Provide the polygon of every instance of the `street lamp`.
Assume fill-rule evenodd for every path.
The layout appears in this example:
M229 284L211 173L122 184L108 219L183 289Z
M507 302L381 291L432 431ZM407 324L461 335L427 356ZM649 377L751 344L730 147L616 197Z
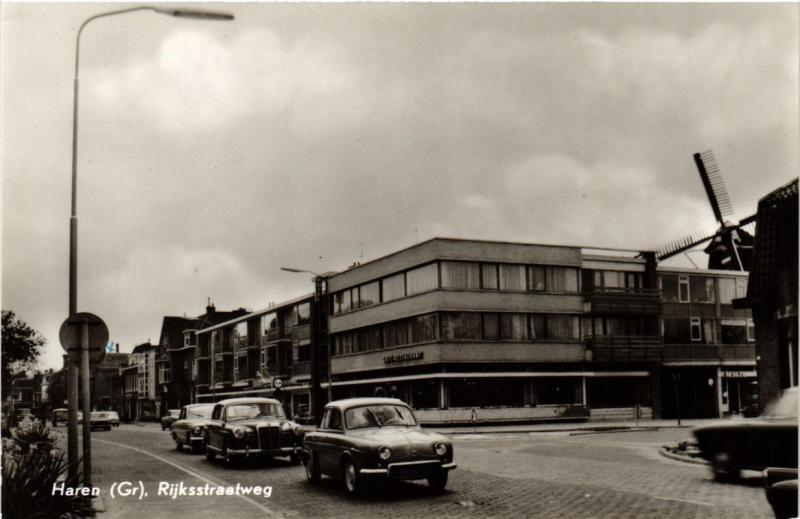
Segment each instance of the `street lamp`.
M139 11L150 11L175 17L190 18L209 20L234 20L234 15L227 13L189 9L173 9L150 6L138 6L100 13L87 18L79 27L76 37L73 95L72 162L69 261L69 317L72 318L77 312L77 238L78 222L76 209L77 191L77 154L80 46L82 31L92 20ZM82 339L80 374L82 379L83 393L82 405L83 411L83 470L85 487L91 486L91 451L90 428L89 360L88 341ZM77 440L78 372L74 361L68 364L69 411L68 418L68 458L70 479L77 475Z
M280 270L293 273L307 273L312 275L315 284L314 299L314 310L312 314L312 336L313 340L312 349L312 392L314 400L314 413L317 423L321 419L320 384L319 375L320 354L319 347L322 341L324 319L326 319L324 294L327 290L327 276L319 274L309 270L286 267L280 267ZM330 340L326 340L327 361L326 365L327 377L327 398L329 402L333 400L332 393L332 364Z

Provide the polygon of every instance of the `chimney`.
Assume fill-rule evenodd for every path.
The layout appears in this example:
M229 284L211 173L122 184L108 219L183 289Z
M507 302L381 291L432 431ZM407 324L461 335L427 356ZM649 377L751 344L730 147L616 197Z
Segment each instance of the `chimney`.
M206 308L206 315L209 316L214 314L215 312L215 307L211 300L209 296L208 301Z

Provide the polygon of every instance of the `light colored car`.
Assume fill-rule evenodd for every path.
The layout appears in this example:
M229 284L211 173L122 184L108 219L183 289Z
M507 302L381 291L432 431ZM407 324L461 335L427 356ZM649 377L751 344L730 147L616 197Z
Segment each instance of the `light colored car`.
M306 474L309 481L317 482L323 474L342 480L348 493L354 494L362 493L369 481L384 478L403 480L426 480L433 489L440 490L446 486L449 472L457 467L453 460L453 446L449 439L439 434L423 430L417 423L410 407L400 400L388 398L354 398L327 403L319 429L305 435L303 444Z
M68 422L68 409L64 408L58 408L53 410L51 416L51 420L53 427L57 427L60 423L66 425Z
M162 430L169 430L173 422L177 420L180 414L180 409L169 409L166 414L160 419Z
M118 412L114 411L108 411L108 412L111 422L114 427L118 427L120 424L120 420Z
M106 411L92 411L90 414L90 429L100 429L111 430L113 426L112 423L112 419L110 413Z
M199 452L205 449L205 428L209 424L211 415L215 404L211 403L209 404L194 404L185 406L181 409L179 417L171 426L171 435L176 444L176 450L182 450L183 446L187 446L194 452Z

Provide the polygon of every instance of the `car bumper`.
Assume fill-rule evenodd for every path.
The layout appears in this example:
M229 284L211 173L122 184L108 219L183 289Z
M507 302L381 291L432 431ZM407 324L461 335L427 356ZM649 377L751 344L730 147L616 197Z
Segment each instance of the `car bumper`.
M249 448L241 449L227 449L226 454L230 456L259 457L257 456L287 456L301 453L301 447L282 447L277 449L253 449ZM212 447L212 450L222 452L217 449Z
M423 461L403 462L391 463L385 468L363 468L359 470L359 473L366 476L385 476L394 479L424 479L435 473L443 471L449 471L457 468L457 464L453 463L442 463L437 460L425 460Z

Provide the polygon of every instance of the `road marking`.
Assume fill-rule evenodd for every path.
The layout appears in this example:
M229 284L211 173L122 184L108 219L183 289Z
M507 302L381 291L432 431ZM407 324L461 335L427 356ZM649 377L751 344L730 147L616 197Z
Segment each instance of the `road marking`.
M703 506L715 506L711 503L691 500L678 498L674 498L659 496L650 496L656 499L658 499L670 501L674 501L692 504Z
M164 458L149 452L145 450L111 441L93 438L94 441L128 449L144 454L176 468L208 484L216 486L228 486L223 482L214 481L211 477L203 475ZM280 515L262 504L247 496L239 495L238 497L242 499L257 508L267 516L276 518L281 517L285 517L285 515Z

